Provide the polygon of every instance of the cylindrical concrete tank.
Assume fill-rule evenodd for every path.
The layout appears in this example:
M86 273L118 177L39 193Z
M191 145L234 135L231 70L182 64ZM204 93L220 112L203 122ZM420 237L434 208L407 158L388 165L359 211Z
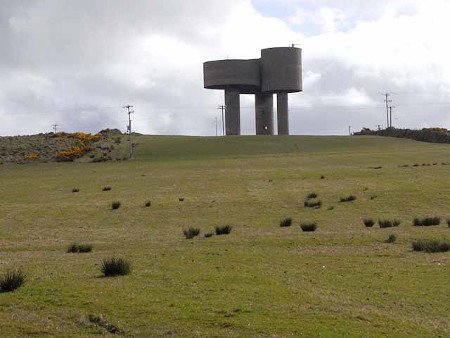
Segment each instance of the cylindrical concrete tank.
M270 92L274 93L285 92L297 92L302 91L302 72L301 49L293 47L279 47L275 48L262 49L261 53L261 78L262 82L261 87L261 92Z
M235 59L231 60L222 60L205 62L203 66L204 70L204 88L211 89L227 89L231 88L238 89L243 93L254 93L259 91L261 83L260 72L260 60L256 59L244 60Z

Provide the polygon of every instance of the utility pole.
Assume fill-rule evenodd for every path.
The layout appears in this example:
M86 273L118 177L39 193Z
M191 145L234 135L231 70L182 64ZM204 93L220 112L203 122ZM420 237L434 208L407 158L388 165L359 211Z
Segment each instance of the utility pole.
M215 135L217 138L218 134L218 124L217 117L215 117Z
M386 97L384 101L386 105L386 115L387 121L386 128L390 127L389 126L389 103L390 103L393 101L389 99L389 97L392 93L387 92L385 93L380 94Z
M349 131L349 136L352 136L351 130L351 126L348 127Z
M132 136L131 121L131 114L135 112L134 111L130 109L134 107L131 105L127 105L123 107L123 109L127 109L128 118L129 122L127 128L129 134L130 150L130 158L132 158L133 152Z
M224 137L225 133L225 127L224 114L227 108L226 105L219 105L218 109L220 109L222 114L222 134Z
M389 115L390 123L390 127L392 127L392 112L393 108L396 108L393 106L389 106Z
M53 124L52 126L55 134L56 134L57 130L58 124Z

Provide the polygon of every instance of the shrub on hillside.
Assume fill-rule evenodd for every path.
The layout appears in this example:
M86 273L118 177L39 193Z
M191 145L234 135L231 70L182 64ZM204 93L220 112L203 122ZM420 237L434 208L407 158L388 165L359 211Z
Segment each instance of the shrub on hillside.
M413 225L416 226L430 226L439 225L441 221L440 217L427 217L423 218L414 218Z
M213 233L211 232L207 233L205 233L204 236L205 238L209 238L213 236Z
M100 269L104 276L106 277L123 276L129 274L131 271L131 265L129 262L122 258L117 258L113 257L111 258L103 259Z
M420 130L403 129L389 128L382 130L373 131L364 127L360 132L354 133L354 135L375 135L392 137L403 138L411 139L424 142L439 143L450 143L450 135L449 131L443 128L424 128Z
M225 226L219 226L215 227L215 231L216 235L226 235L230 234L231 230L232 230L232 226L231 225L227 225Z
M77 188L73 188L72 191L72 193L78 193L79 191L79 189Z
M282 220L281 220L279 224L281 228L282 227L290 227L292 224L292 218L286 218Z
M150 207L151 205L151 201L147 201L145 204L145 207Z
M401 221L397 220L389 220L385 219L387 220L378 220L379 226L380 228L384 228L397 227L401 224Z
M199 235L200 233L200 229L191 227L191 228L183 230L183 233L186 239L191 239Z
M106 191L110 191L113 189L109 186L106 186L101 190L105 192Z
M317 228L317 223L313 222L311 223L301 223L300 226L302 230L302 231L307 232L314 232Z
M7 271L4 275L0 277L0 291L3 292L10 292L15 290L21 286L22 286L25 281L26 277L26 275L20 270L10 270L12 271Z
M364 219L363 222L366 227L373 227L374 223L375 224L374 220L370 219Z
M412 249L415 251L422 251L431 253L442 252L446 252L450 250L450 245L448 242L435 240L418 240L412 243Z

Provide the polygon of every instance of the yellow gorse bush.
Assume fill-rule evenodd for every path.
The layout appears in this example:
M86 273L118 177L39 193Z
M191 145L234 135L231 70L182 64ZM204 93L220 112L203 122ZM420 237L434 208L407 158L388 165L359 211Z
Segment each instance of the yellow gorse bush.
M25 157L25 160L30 161L34 161L38 159L39 157L39 155L34 153L29 153L31 154L27 154Z

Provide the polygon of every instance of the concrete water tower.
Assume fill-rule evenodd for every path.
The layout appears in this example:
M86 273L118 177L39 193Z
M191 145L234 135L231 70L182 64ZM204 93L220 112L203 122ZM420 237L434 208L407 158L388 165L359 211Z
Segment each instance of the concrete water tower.
M301 49L294 47L278 47L261 50L261 59L253 59L245 60L239 59L210 61L204 63L204 88L224 90L226 110L225 117L226 135L240 135L240 94L255 94L255 118L257 135L274 135L273 119L273 94L277 94L277 118L279 135L289 135L288 94L302 91L302 82Z

